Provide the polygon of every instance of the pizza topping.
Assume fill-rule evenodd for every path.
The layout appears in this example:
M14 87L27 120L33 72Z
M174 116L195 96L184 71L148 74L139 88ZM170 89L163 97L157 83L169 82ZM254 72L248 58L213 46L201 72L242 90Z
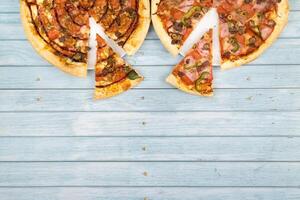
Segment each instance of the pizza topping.
M136 19L138 15L138 14L136 11L136 7L137 5L135 0L131 0L133 1L127 1L132 3L129 4L129 3L121 5L123 6L122 10L108 30L106 32L112 39L116 40L120 38L125 35L128 30L129 30L131 26L135 26Z
M274 20L276 16L277 3L281 1L275 0L248 0L238 1L218 0L216 5L218 6L217 9L219 13L220 25L220 39L222 60L224 61L229 60L233 61L241 58L241 56L246 56L258 49L261 46L262 42L268 39L274 30L276 23Z
M117 83L127 78L130 80L134 80L142 78L141 77L136 71L132 69L130 65L129 65L108 46L104 39L97 35L97 41L98 45L97 56L96 74L96 83L98 87L105 87L109 85Z
M65 6L65 8L74 22L75 23L78 25L83 26L87 24L88 24L89 18L89 16L87 12L83 9L82 4L80 0L67 0ZM93 2L95 1L90 1Z
M39 7L38 9L35 5L35 7L31 6L32 14L36 15L37 20L35 20L36 25L38 28L41 35L42 33L40 32L45 32L47 36L41 36L45 39L47 37L46 41L50 40L50 41L55 43L59 46L68 50L72 51L76 51L76 49L74 45L76 44L76 40L62 30L57 21L55 15L54 10L47 10L40 6ZM32 10L35 9L35 11Z
M168 34L171 38L172 44L180 46L184 43L196 25L200 20L208 11L212 4L212 0L189 0L179 1L165 0L161 0L158 6L157 15L161 18L164 27Z
M86 10L88 10L94 5L95 1L96 0L80 0L79 3L80 7Z
M71 35L74 37L82 39L88 39L88 35L89 29L88 25L80 26L74 23L68 12L65 9L65 5L67 0L54 0L56 4L55 6L55 10L59 24Z
M138 74L135 70L131 70L128 74L127 77L131 80L135 80L141 78L139 74L138 76Z
M100 22L104 29L108 29L110 26L114 21L119 14L120 10L121 12L121 7L120 0L108 0L108 6L107 10L105 14L102 18Z
M93 7L88 11L89 15L93 17L97 23L98 22L99 22L106 13L108 10L108 0L95 0Z
M234 53L236 53L240 48L240 46L236 38L232 37L229 39L229 43L233 46L232 47L231 51Z
M204 92L208 92L206 90L207 85L206 85L209 81L211 75L209 74L211 73L204 71L206 72L201 73L200 77L199 78L195 83L195 87L198 92L200 92L204 90L206 91Z
M185 86L189 90L193 91L201 95L212 95L212 79L213 81L212 72L212 30L211 30L203 36L192 48L178 65L174 69L172 74L177 78L179 82Z
M203 12L205 12L205 10L206 10L207 13L207 10L203 8L199 6L194 6L196 7L192 7L188 12L184 14L181 20L181 22L182 22L184 26L189 27L191 27L191 19L192 17L197 18L202 15L201 14L202 10L204 10Z

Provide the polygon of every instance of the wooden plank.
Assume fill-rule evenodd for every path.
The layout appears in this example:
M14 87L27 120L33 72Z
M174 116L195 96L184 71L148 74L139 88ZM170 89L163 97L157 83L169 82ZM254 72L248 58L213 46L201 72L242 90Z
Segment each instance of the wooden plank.
M107 100L97 101L93 100L93 90L2 90L0 98L0 111L90 111L173 111L171 112L180 111L272 111L276 110L285 111L300 111L300 105L299 103L300 95L299 89L220 89L215 91L215 97L211 98L207 98L189 95L175 89L155 89L151 90L139 89L135 89L127 92L117 97ZM164 97L162 99L162 93Z
M34 51L28 42L23 40L21 41L2 41L0 44L0 65L24 65L25 62L27 66L28 65L50 65L44 60L36 53ZM300 55L300 38L298 39L280 39L258 59L250 64L300 64L300 57L297 55ZM176 58L172 57L163 47L159 40L146 40L140 50L135 56L126 58L130 63L136 65L174 65L179 62L181 58L179 56Z
M261 187L265 186L288 187L299 187L300 179L300 163L260 162L158 162L97 162L63 162L59 163L55 162L31 162L27 163L12 162L8 163L1 163L0 168L0 186L6 187L15 186L146 186L182 186L192 186L219 187L223 186L230 187Z
M300 136L300 113L296 112L237 112L195 112L191 113L187 112L173 113L175 112L153 113L154 112L138 113L124 113L0 113L0 136L91 136L149 136L230 136Z
M72 200L97 200L101 199L110 200L140 200L144 199L167 200L193 200L198 199L221 200L239 200L243 199L252 200L295 200L300 198L300 189L296 188L178 188L180 187L172 188L125 188L83 187L74 187L72 188L60 187L58 188L0 188L0 198L7 200L36 200L40 199L55 200L65 200L72 197Z
M21 24L20 15L19 13L0 13L0 31L1 29L0 38L1 40L10 39L25 39L26 37Z
M19 12L19 0L1 0L0 3L0 10L3 12ZM300 2L297 0L291 0L289 1L291 9L292 10L300 10Z
M138 138L119 138L77 137L57 138L53 137L49 138L45 137L41 138L36 137L34 138L1 138L0 143L0 161L69 161L164 161L258 161L300 161L300 138L285 138L281 137L277 138L257 137L259 138L247 137L225 137L218 137L182 138L175 137L151 138L146 137Z
M248 66L234 70L222 71L217 66L214 70L214 87L217 88L300 88L300 67L296 65L255 65L253 66ZM71 76L66 76L66 74L50 66L44 67L43 66L37 67L32 67L28 66L24 67L7 66L5 67L0 67L0 89L64 89L62 88L71 89L90 89L94 88L94 72L89 70L89 76L85 79L81 79ZM165 79L171 71L172 66L134 66L147 78L137 88L172 88L172 86L166 83Z
M20 17L18 13L0 13L0 39L4 40L5 39L26 39L25 35L21 26ZM288 25L280 37L283 38L292 38L299 37L300 25L300 12L296 11L292 11L289 17L289 21ZM152 26L151 27L148 34L147 39L155 40L159 39L158 38Z
M19 7L19 0L2 0L0 3L0 8L1 12L7 13L12 12L19 12L20 8Z

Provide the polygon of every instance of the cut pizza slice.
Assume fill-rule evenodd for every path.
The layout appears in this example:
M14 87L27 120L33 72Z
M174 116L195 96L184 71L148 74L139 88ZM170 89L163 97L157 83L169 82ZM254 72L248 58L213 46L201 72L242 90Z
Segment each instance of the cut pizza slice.
M251 1L238 1L216 0L216 4L219 16L221 61L221 69L227 69L237 67L250 62L262 54L278 37L287 23L288 19L289 9L288 0L273 0L257 1L259 0Z
M183 59L173 70L172 75L171 73L167 79L167 82L180 89L188 93L204 96L213 96L213 90L212 85L213 79L212 54L213 50L212 44L212 40L213 34L211 29L209 32L205 33L202 37L192 48L186 55Z
M95 68L95 82L96 80L95 87L96 85L95 92L95 96L94 94L95 99L103 99L115 96L122 93L139 84L144 78L135 70L122 58L109 47L105 40L98 35L96 38L97 42L97 62Z
M200 21L213 5L213 0L152 0L152 21L156 32L163 44L170 53L174 56L178 54L180 49Z

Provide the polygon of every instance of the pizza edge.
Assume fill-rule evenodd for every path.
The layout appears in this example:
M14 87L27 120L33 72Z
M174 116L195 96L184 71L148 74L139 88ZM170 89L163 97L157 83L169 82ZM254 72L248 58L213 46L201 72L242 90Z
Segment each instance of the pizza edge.
M134 70L139 76L140 77L134 80L131 80L127 77L124 79L109 86L101 88L97 88L96 86L94 93L94 98L95 100L106 99L116 96L124 92L129 90L134 87L136 87L139 83L143 81L145 79L135 70Z
M173 45L172 42L171 38L168 34L166 30L164 29L163 24L159 17L156 14L160 0L152 0L152 4L151 6L152 10L151 17L152 19L152 23L156 33L160 39L162 43L165 47L174 57L178 55L179 53L179 46L177 45Z
M254 52L237 60L233 61L226 61L222 63L221 64L221 69L224 70L230 69L232 68L239 67L252 61L259 57L260 55L274 43L281 33L287 24L288 23L289 9L289 5L288 0L282 0L278 6L278 13L277 11L278 16L274 20L276 23L276 25L273 32L267 40Z
M130 56L134 55L139 49L143 43L146 37L149 30L151 21L150 14L150 4L148 0L140 0L139 3L139 18L137 26L123 47L126 53Z
M195 95L200 96L212 97L214 95L213 92L206 94L202 94L197 91L193 89L190 89L177 78L174 74L171 74L167 77L166 82L179 89L187 93ZM212 87L213 89L213 86Z
M25 0L20 0L20 11L22 24L27 38L37 53L43 57L47 61L63 71L72 75L80 77L86 77L87 75L87 64L85 63L77 63L73 62L67 63L63 60L66 58L63 58L57 55L55 55L55 50L40 37L35 28L34 23L32 20L30 11Z

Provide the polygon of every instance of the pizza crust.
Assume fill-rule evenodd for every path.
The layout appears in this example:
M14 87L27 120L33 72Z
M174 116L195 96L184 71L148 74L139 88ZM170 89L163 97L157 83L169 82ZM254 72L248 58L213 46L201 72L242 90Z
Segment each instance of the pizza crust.
M144 78L143 77L133 80L131 80L127 78L119 82L106 87L100 88L96 88L94 94L94 98L95 100L106 99L111 97L116 96L138 85Z
M180 49L178 45L174 45L173 46L171 37L170 37L165 29L164 30L163 24L160 18L156 15L158 7L160 0L152 0L152 4L151 7L152 11L151 15L152 21L155 31L163 44L168 51L174 56L177 56L179 53L179 49Z
M36 29L32 20L30 11L25 0L21 0L21 7L20 5L21 11L21 20L27 37L33 47L37 52L39 54L50 63L57 67L63 71L78 77L86 77L87 75L87 64L85 63L66 62L66 58L56 55L56 50L55 50L41 38Z
M150 25L151 20L150 17L150 5L149 0L140 0L139 3L139 14L138 23L136 28L131 35L123 47L127 54L131 56L132 55L134 55L141 46L145 39L147 35Z
M278 5L278 7L277 18L273 20L276 22L276 25L273 32L270 36L264 43L264 44L259 47L256 51L251 54L234 61L225 61L225 62L221 64L221 69L225 69L223 70L230 69L236 67L238 67L244 64L246 64L254 60L258 57L268 48L272 45L279 36L288 22L289 9L289 5L288 0L282 0Z
M172 74L171 74L167 77L166 82L167 82L177 88L187 93L199 96L206 96L208 97L213 96L213 92L212 92L208 94L202 94L197 91L193 89L188 88L186 85L182 84L180 80L175 76Z

